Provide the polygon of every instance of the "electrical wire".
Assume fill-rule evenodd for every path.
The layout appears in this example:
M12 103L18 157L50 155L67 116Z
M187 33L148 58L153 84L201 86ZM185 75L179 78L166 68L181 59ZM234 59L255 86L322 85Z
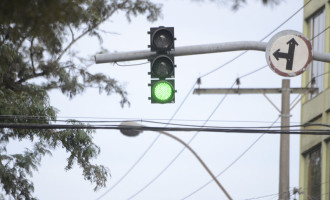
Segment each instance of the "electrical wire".
M245 199L243 200L250 200L261 199L269 197L273 197L278 196L280 195L278 193L274 193L274 194L267 195L256 197Z
M312 41L316 38L318 37L330 28L330 26L329 26L315 36L311 39L309 40Z
M274 193L272 194L266 195L255 197L244 199L242 200L250 200L261 199L269 197L272 197L279 196L280 193ZM282 194L290 193L294 191L292 190L287 191L289 192L283 192Z
M266 133L263 133L262 135L258 137L255 141L250 144L248 148L247 148L235 159L224 169L218 174L216 176L217 178L227 171L230 168L237 162L257 143ZM181 200L186 199L198 192L204 188L208 185L214 181L212 180L211 180L204 184L200 187L184 197ZM279 119L281 117L278 117L272 124L270 127L276 123Z
M170 123L166 123L150 121L140 121L143 123L147 123L161 125L165 125L169 130L177 128L185 129L181 127L185 127L187 129L205 129L207 128L211 130L214 129L225 129L223 130L232 129L255 129L253 130L262 129L278 129L289 128L292 130L300 130L301 127L305 128L308 127L326 127L330 128L330 124L316 123L308 123L295 125L283 126L270 126L272 127L266 126L207 126L187 124ZM81 127L83 128L87 127L92 130L93 128L100 129L104 127L125 127L122 125L116 125L119 123L113 124L89 124L85 125L79 121L66 121L66 124L60 123L48 123L42 122L44 123L22 122L0 122L0 125L4 128L11 128L9 127L15 128L20 127L24 128L24 126L29 127L33 127L37 128L39 127L44 128L48 128L56 129L56 127L61 128L77 128ZM128 128L132 127L134 128L137 126L127 126ZM71 127L70 123L74 125ZM125 121L118 121L121 122L127 122ZM145 127L151 127L150 125ZM160 128L159 126L154 128ZM297 129L291 129L295 127Z
M330 71L328 72L326 72L317 76L313 77L306 85L304 88L308 88L309 84L311 84L315 78L317 78L325 75L330 73ZM297 96L292 102L290 105L290 107L293 103L294 102L300 97L300 98L299 102L307 93L305 93L301 95L297 95Z
M58 130L63 129L88 129L121 130L129 130L152 131L172 131L191 132L193 131L198 133L201 132L211 132L234 133L262 133L266 132L268 134L298 134L303 135L301 134L318 135L330 135L330 129L317 129L299 130L301 129L293 130L287 130L275 129L276 130L265 129L238 128L199 128L191 127L193 128L174 127L138 126L114 125L99 125L91 126L93 125L70 124L71 125L65 124L44 124L22 123L0 123L0 128L25 129L45 129L43 130L56 129Z
M145 156L158 140L159 139L161 134L158 134L156 137L148 147L137 160L129 169L113 186L106 191L100 196L96 199L98 200L105 196L105 195L111 191L129 174ZM176 115L186 101L189 95L190 95L196 84L196 81L186 95L184 99L174 113L171 118L168 122L168 123L172 121L172 120Z
M248 147L246 151L245 151L236 159L223 171L217 175L217 177L221 175L223 173L234 164L244 155L260 140L263 135L260 136ZM193 192L184 197L183 199L185 199L191 196L199 191L205 187L213 181L214 180L210 180L210 181L203 185L199 188ZM308 86L311 82L310 80L305 87L306 89ZM330 73L330 72L328 72L321 75L323 76L328 73ZM294 99L291 104L297 100L295 99ZM279 118L273 123L274 125ZM246 75L242 76L242 77L246 77L244 76ZM249 73L248 73L249 75L251 74Z
M128 199L132 199L133 198L143 191L147 188L156 180L172 165L178 158L183 152L186 148L184 146L179 153L175 156L165 168L163 168L159 174L149 182L145 186L128 198ZM206 125L206 124L208 121L214 114L219 107L223 102L227 96L227 94L223 96L223 97L217 105L213 111L209 116L207 120L204 122L203 126ZM187 143L189 145L197 136L199 132L198 130ZM234 84L231 86L233 87L235 83L234 81Z
M330 26L329 26L326 28L311 39L309 40L312 41L316 38L318 37L325 32L330 28ZM314 77L309 81L305 87L306 88L307 88L309 84L313 81L313 79L317 78L321 76L323 76L328 73L330 72L325 72L327 73L324 73L315 77ZM303 95L299 94L301 95L297 95L297 96L293 102L292 103L296 100L301 96L300 101L306 94L305 92ZM291 104L290 105L291 107Z
M48 122L57 121L63 121L68 122L66 121L71 120L82 122L100 122L98 123L105 122L114 122L133 121L139 122L148 121L169 121L169 119L160 119L154 118L156 119L148 118L145 119L141 118L118 118L98 117L70 117L58 116L57 119L51 120L53 119L49 119ZM40 116L20 115L0 115L0 119L29 119L48 118L48 116ZM272 123L269 121L261 121L253 120L255 121L249 120L209 120L209 122L214 122L235 123ZM199 122L204 121L206 120L198 119L172 119L172 121L191 122ZM95 120L77 120L80 119L97 119L97 121ZM300 122L292 122L291 123L297 124ZM40 119L38 120L42 120L44 119ZM59 120L59 119L63 119L63 120Z
M126 64L128 65L121 64L117 63L119 62L114 62L114 64L115 64L122 67L136 66L141 65L148 64L149 62L138 63L134 64Z
M174 162L182 153L185 149L184 147L177 155L173 160L171 160L169 164L153 179L149 182L144 187L134 194L127 199L131 199L133 198L143 191L163 174ZM202 126L205 126L208 121L213 115L218 108L222 103L227 96L227 94L225 94L221 101L219 103L213 111L209 117ZM241 78L245 77L257 72L258 71L266 67L264 66L259 69L255 70L252 72L246 74L240 77ZM189 145L192 141L197 135L200 132L196 132L193 137L189 140L187 144ZM235 81L231 87L231 88L235 85L236 81Z
M274 33L275 32L286 23L291 19L298 13L308 5L312 0L310 0L307 2L300 8L295 12L288 18L279 25L276 28L261 39L259 40L260 42L264 40ZM201 78L205 77L215 72L229 64L245 54L245 53L249 52L247 51L248 50L244 51L238 55L231 59L225 63L214 69L208 72L201 76L199 77Z
M238 159L234 160L234 162L229 165L230 166L226 168L226 169L233 165L238 160L251 148L252 148L252 145L253 147L256 143L263 135L261 135L261 136L257 138L257 140L253 142L251 146L249 146L249 147L246 152L245 150L238 158ZM201 187L196 190L192 193L191 193L187 196L182 199L185 199L189 197L199 191L205 187L210 183L213 181L211 180L206 184L205 184ZM310 80L305 87L306 89L308 86L311 82ZM297 98L293 100L291 104L296 101ZM217 177L221 175L224 171L220 173ZM321 75L327 74L325 73ZM329 73L328 71L327 73Z
M218 70L226 65L230 64L232 62L246 53L247 52L244 52L242 53L229 61L226 63L206 74L199 78L204 77ZM284 22L270 33L266 36L261 41L268 37L268 35L273 34L271 33L275 31L279 28L289 20L295 15L302 9L310 2L311 2L311 0L305 4L302 8L297 11L290 17ZM170 162L170 164L166 169L165 167L165 171L171 164ZM148 184L145 188L149 186L151 184ZM153 142L151 146L153 146L154 143ZM158 177L163 173L161 171L161 173ZM176 114L178 111L177 109ZM158 136L157 139L155 140L158 140ZM158 179L156 178L157 179L152 179L154 180ZM178 156L180 154L179 152ZM176 160L176 158L173 159Z
M150 120L137 119L135 120L130 120L128 121L146 123L157 124L161 124L167 126L171 125L172 126L194 127L197 128L297 128L311 126L319 126L330 127L330 124L314 123L303 124L299 124L287 126L274 126L270 127L266 126L233 126L204 126L189 124L165 122L154 121ZM127 120L115 120L117 121L111 120L113 121L105 120L100 121L92 120L78 120L71 119L67 120L44 120L40 121L43 123L47 122L49 123L54 122L58 124L57 122L73 123L88 123L92 126L100 123L118 123L127 122ZM5 123L22 123L22 122L17 122L17 117L7 116L3 118L0 115L0 121L1 123L1 119L6 119ZM27 118L23 117L25 118L23 118L19 120L24 120ZM10 122L10 120L15 120L12 122ZM23 122L25 123L32 123L30 122ZM109 124L107 125L104 126L110 126Z
M244 75L239 77L240 79L255 73L269 66L267 65L265 65L255 70Z
M181 154L184 150L186 148L183 148L177 155L173 160L171 160L169 164L153 179L149 182L144 187L134 194L127 199L131 199L133 198L150 186L150 185L162 175L174 162ZM250 72L238 78L244 78L255 73L260 70L264 68L265 68L265 66L261 66L263 67L257 69L252 72ZM188 146L192 140L197 136L198 132L191 138L192 139L188 142ZM214 111L218 108L224 99L227 95L226 93L224 97L220 103ZM235 85L236 81L235 81L232 86L231 88ZM211 117L208 118L208 119L209 120ZM211 114L212 115L215 113Z
M322 187L322 185L327 184L329 184L330 182L330 181L325 181L327 182L323 182L318 184L312 185L314 186L318 186ZM308 190L308 187L303 187L299 189L303 191L300 192L304 192L304 190Z

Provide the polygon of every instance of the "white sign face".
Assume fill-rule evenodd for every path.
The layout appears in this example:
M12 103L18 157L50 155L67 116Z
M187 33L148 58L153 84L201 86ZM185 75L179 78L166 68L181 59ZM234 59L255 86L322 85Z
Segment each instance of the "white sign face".
M266 59L268 64L274 72L282 76L291 77L299 75L305 71L312 59L311 47L311 43L309 41L305 36L298 32L294 31L282 31L275 35L268 43L266 50Z

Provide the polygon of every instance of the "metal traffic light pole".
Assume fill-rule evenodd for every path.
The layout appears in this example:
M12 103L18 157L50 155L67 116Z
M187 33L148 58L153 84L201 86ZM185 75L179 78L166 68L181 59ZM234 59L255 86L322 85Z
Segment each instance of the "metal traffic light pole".
M267 42L247 41L239 41L237 42L231 42L210 44L198 45L187 46L177 47L169 53L175 56L185 56L203 54L215 53L235 51L249 50L262 51L266 51ZM157 54L154 52L150 52L150 50L141 50L139 51L133 51L113 53L101 54L97 54L95 57L95 61L97 64L104 63L116 62L138 60L147 59L151 56ZM320 52L313 51L313 60L321 61L330 63L330 53Z

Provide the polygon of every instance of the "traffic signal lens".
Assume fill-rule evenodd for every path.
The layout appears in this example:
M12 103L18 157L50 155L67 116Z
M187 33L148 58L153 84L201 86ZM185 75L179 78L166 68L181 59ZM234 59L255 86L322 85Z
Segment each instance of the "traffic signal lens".
M173 43L174 38L171 32L165 29L161 29L156 32L155 33L153 37L153 42L156 48L165 50L170 49Z
M171 59L165 56L161 56L161 57L156 58L152 64L152 72L153 76L155 76L161 78L173 77L174 73L174 65Z
M172 100L174 96L174 92L175 92L173 87L169 82L165 81L160 81L156 83L155 84L153 87L153 96L154 96L156 101L158 101L162 103L164 103L168 102Z

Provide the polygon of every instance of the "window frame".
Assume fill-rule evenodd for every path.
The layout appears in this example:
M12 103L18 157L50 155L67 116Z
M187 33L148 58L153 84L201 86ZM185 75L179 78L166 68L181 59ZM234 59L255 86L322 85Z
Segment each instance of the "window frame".
M321 143L311 148L303 154L305 162L306 169L305 170L306 183L305 184L305 199L308 200L321 200L322 198L322 161L323 163L322 156L322 145ZM319 186L319 199L314 197L312 198L310 198L312 190L311 175L311 170L310 166L311 162L311 155L317 151L319 151L320 164L319 165L319 172L320 170L319 177L320 181Z
M321 51L324 52L325 48L325 33L323 32L325 28L326 24L326 10L324 5L323 7L318 10L310 17L306 20L308 24L309 29L309 33L313 50ZM311 87L315 87L319 88L318 92L309 94L309 99L311 99L319 95L324 89L324 63L319 61L312 61L309 66L308 80L311 85ZM317 32L315 32L315 29L317 25ZM321 36L323 39L319 39Z

